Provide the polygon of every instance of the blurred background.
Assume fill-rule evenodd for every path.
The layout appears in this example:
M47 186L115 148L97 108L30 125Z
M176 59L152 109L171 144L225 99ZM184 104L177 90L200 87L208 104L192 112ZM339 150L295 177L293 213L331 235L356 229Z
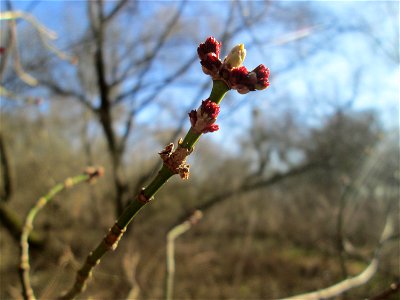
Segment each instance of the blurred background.
M320 289L361 273L374 258L380 263L369 282L339 297L345 299L359 299L378 295L399 279L399 2L339 1L118 1L1 1L1 11L19 12L17 20L1 20L1 114L0 253L1 299L19 299L21 289L18 279L18 242L22 221L31 206L55 184L80 173L89 165L103 165L107 173L94 184L82 185L58 195L36 219L31 248L31 281L36 294L43 299L53 299L72 284L76 272L89 252L101 239L124 207L158 170L161 162L157 154L167 144L184 136L190 125L187 113L210 95L211 79L203 74L196 53L197 46L211 35L222 41L222 58L235 44L244 43L247 50L246 65L250 70L262 63L271 69L270 87L264 91L240 95L232 90L222 102L218 133L204 135L190 158L191 176L187 182L174 177L134 221L115 252L107 255L95 270L83 299L161 299L164 293L166 236L169 230L186 219L194 209L200 209L205 217L176 241L175 299L273 299ZM383 242L382 235L385 226L392 231Z

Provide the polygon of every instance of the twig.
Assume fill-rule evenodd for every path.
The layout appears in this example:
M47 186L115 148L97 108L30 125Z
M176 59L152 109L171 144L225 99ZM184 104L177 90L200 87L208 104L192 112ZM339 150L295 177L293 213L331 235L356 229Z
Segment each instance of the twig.
M61 51L49 43L48 40L53 40L57 38L57 34L44 26L31 15L27 13L20 11L7 11L0 13L0 20L7 20L14 21L17 19L23 19L28 22L36 29L43 44L46 48L57 55L61 59L70 61L72 63L76 63L76 58L72 57Z
M391 284L390 287L380 293L379 294L369 298L367 299L371 300L380 300L389 299L389 297L395 293L400 291L400 280L398 280L398 281Z
M1 172L1 176L3 180L3 189L0 194L0 201L2 201L7 202L10 198L12 194L13 190L13 180L10 167L10 163L8 153L4 143L4 140L2 132L0 130L0 156Z
M202 65L202 69L204 73L211 76L213 80L213 85L210 95L197 110L192 110L189 114L191 126L184 139L179 139L178 146L174 151L174 144L170 143L159 154L163 162L161 169L147 187L142 189L136 197L125 209L100 243L88 256L82 268L78 271L74 285L61 299L72 299L83 291L93 269L100 261L104 254L111 250L115 250L127 227L137 214L141 208L151 201L157 192L173 175L178 174L183 179L187 179L189 175L189 166L186 162L187 157L193 152L195 145L203 133L218 131L218 126L215 122L220 110L219 104L230 89L235 89L242 93L266 89L269 84L268 78L270 70L261 64L250 73L245 67L238 68L244 62L245 53L244 44L236 45L222 62L219 57L221 43L213 37L209 37L205 43L200 44L197 51ZM223 78L222 74L227 77Z
M15 21L9 20L7 26L6 32L7 33L3 34L4 42L5 47L2 50L0 64L0 82L4 81L3 80L3 76L7 65L10 52L11 49L13 44L12 35L12 24ZM6 1L6 9L11 10L12 10L12 5L10 0Z
M78 175L72 178L68 178L62 183L56 185L44 196L40 198L27 214L22 231L20 242L20 247L21 253L19 270L21 283L22 285L24 299L36 299L30 281L29 268L30 270L29 255L29 244L28 239L33 228L33 221L41 209L59 193L64 190L82 182L92 182L95 178L103 175L104 171L102 167L96 168L88 167L83 174Z
M37 97L27 96L20 95L16 94L11 91L6 89L4 86L0 85L0 97L16 100L23 102L28 105L40 105L42 101L42 99Z
M132 252L134 251L126 253L126 254L123 259L123 269L127 278L131 285L131 287L125 299L129 300L133 300L138 299L138 297L140 293L140 288L138 283L136 279L137 266L139 262L140 257L138 253L139 252Z
M15 20L21 18L25 20L31 24L39 33L44 35L48 38L51 39L55 39L57 38L57 34L44 26L39 22L31 15L21 11L7 11L0 13L0 20Z
M175 239L190 229L194 225L202 218L202 213L200 210L196 210L189 218L189 219L178 225L174 227L168 232L167 237L166 260L166 272L165 295L165 300L172 300L173 298L174 279L175 269L175 256L174 258L175 250Z
M359 274L355 276L342 281L329 287L312 292L298 295L282 299L280 300L314 300L327 299L335 297L340 295L352 289L363 285L369 281L375 274L377 272L380 259L380 253L383 246L388 242L393 240L395 236L394 233L394 227L392 218L388 215L386 219L385 225L383 230L378 244L376 248L372 259L369 264L364 271Z
M157 175L146 188L143 188L139 194L135 198L125 209L119 217L115 224L110 228L108 233L98 245L88 256L84 264L77 274L74 284L60 299L73 299L84 290L87 282L91 275L93 269L100 261L100 260L108 251L116 249L119 241L125 232L127 227L137 214L153 197L162 186L176 173L171 171L169 167L164 163ZM189 155L202 134L197 132L190 128L184 139L180 141L178 148L181 154ZM209 97L210 101L219 104L229 89L224 82L218 80L213 82L213 88Z

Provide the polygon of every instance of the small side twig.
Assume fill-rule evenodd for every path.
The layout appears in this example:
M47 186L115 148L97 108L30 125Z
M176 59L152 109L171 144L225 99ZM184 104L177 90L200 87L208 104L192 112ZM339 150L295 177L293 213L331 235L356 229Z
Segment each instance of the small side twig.
M36 216L43 207L59 193L64 190L72 187L82 182L91 182L104 174L104 169L101 167L96 168L92 167L88 167L83 174L78 175L72 178L68 178L63 182L58 184L51 189L45 196L41 197L29 211L25 219L20 240L20 251L21 249L19 271L23 295L24 299L29 300L36 299L31 285L29 272L30 268L29 257L29 244L28 239L33 228L33 222Z
M388 215L386 218L386 222L379 241L372 259L369 264L364 270L364 271L357 275L344 280L329 287L312 292L302 294L282 299L280 300L314 300L327 299L339 296L348 291L354 288L361 286L365 284L375 275L378 270L380 259L380 254L383 246L388 242L392 241L398 237L394 232L394 226L392 218Z
M173 298L174 277L175 271L175 256L174 258L175 250L175 239L190 229L194 225L202 218L202 211L196 210L187 220L180 224L174 227L168 232L167 237L166 260L166 272L165 295L165 299L172 300Z
M138 282L136 278L137 266L139 262L140 258L140 256L138 252L134 251L129 251L124 255L123 260L123 269L127 280L130 284L130 289L125 299L129 300L133 300L138 299L140 292L140 288Z

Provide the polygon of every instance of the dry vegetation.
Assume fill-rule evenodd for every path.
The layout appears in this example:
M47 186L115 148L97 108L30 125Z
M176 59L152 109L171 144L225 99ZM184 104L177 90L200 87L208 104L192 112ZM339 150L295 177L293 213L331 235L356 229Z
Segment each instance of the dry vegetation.
M225 142L210 138L202 139L191 159L192 173L188 183L174 177L131 225L116 251L107 255L95 271L86 291L80 296L84 299L158 299L164 297L166 235L171 228L184 220L198 207L205 215L199 223L176 241L176 268L174 294L176 299L270 299L289 296L324 288L363 271L373 257L387 219L393 220L394 232L381 249L378 271L369 282L340 296L344 299L361 299L377 295L399 280L399 131L386 128L377 110L356 110L351 106L359 94L359 71L351 73L350 99L339 91L331 93L310 88L309 93L321 101L291 105L296 99L283 85L251 102L231 96L223 108L231 113L218 123L223 127L247 127ZM98 243L123 207L156 170L157 153L170 140L180 136L189 123L179 121L207 95L195 56L196 42L204 37L197 30L196 21L218 35L228 44L236 34L248 34L254 51L259 42L253 31L272 24L291 32L308 26L307 15L316 23L323 16L305 3L288 7L277 2L260 3L260 7L245 3L220 3L228 12L223 20L214 12L207 21L190 17L199 10L196 3L174 5L169 19L163 11L170 6L152 7L147 11L139 2L127 1L108 3L101 17L96 2L80 7L89 20L84 24L74 24L78 29L63 41L72 45L67 50L78 57L79 64L74 66L52 56L38 46L32 47L32 53L39 54L33 61L31 53L21 53L25 68L40 82L39 89L27 88L12 71L5 72L2 85L25 96L34 91L49 98L41 107L16 99L2 99L1 122L1 151L2 159L0 249L0 299L21 299L21 289L18 278L18 225L35 201L57 183L80 172L88 165L103 165L107 173L94 184L82 185L58 195L35 220L35 237L31 245L31 281L37 295L42 299L53 299L72 284L75 274L91 249ZM287 63L276 67L276 78L295 68L300 59L305 60L319 51L335 51L321 46L328 37L317 37L277 46L287 53ZM163 26L149 26L137 33L131 29L120 30L132 15L151 24L146 14L153 14ZM333 34L357 30L368 37L363 27L346 29L339 24ZM235 111L245 105L252 105L244 120ZM21 31L20 43L34 43L26 38L30 29ZM311 111L317 107L324 113L316 120ZM396 58L389 53L381 54L392 63ZM308 104L310 112L306 117L302 112ZM398 299L398 294L390 294L386 299ZM177 48L186 55L182 58L175 52ZM277 39L281 34L278 28L273 34ZM181 97L189 98L182 106ZM263 106L264 101L270 101L271 105ZM276 112L270 109L276 103ZM5 177L5 159L8 165Z

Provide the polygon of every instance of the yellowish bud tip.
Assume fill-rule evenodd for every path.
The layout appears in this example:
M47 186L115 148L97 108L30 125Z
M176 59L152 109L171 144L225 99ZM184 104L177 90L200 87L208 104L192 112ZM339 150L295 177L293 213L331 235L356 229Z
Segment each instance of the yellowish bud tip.
M243 64L246 54L246 49L244 48L244 44L239 44L232 48L232 49L228 55L224 60L224 62L227 66L229 68L239 67Z

